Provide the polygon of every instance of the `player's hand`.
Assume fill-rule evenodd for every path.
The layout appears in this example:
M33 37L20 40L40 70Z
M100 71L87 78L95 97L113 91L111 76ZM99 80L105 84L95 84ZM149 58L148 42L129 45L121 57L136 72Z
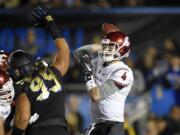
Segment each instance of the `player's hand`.
M82 54L81 57L80 62L83 68L83 70L85 77L85 81L87 81L90 76L91 76L93 71L92 70L91 58L86 54Z
M55 40L57 38L61 38L63 37L61 33L56 25L56 24L51 14L49 9L45 7L38 7L36 8L32 11L32 15L36 18L37 22L38 23L34 25L41 27L39 26L43 27L47 28L47 29Z
M47 27L48 23L53 22L51 21L55 21L54 20L51 14L50 15L50 10L48 8L44 7L37 7L32 11L32 15L36 18L37 22L35 25L36 26L42 26Z

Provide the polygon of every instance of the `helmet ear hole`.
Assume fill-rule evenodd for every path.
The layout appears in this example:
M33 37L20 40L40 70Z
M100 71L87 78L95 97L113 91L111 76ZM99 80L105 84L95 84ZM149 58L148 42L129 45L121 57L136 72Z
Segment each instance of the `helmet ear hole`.
M119 51L121 55L122 56L129 52L130 51L130 47L129 46L125 46L123 47L119 50Z

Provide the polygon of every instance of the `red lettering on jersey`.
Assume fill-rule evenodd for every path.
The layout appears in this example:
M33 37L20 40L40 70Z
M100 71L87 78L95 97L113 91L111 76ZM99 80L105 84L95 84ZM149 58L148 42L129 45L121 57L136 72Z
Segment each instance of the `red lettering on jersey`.
M126 80L127 76L127 72L123 72L125 73L120 77L124 80L122 81Z

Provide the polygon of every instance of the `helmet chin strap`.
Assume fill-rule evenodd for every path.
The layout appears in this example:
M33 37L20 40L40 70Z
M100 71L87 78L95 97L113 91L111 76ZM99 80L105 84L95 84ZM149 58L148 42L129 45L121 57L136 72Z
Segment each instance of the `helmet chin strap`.
M106 63L116 60L120 60L119 59L114 57L116 56L112 53L113 54L108 54L104 52L101 52L97 55L99 56L99 60L100 60ZM106 55L110 55L111 56L106 56Z
M120 54L118 54L119 56L117 56L117 57L115 55L113 55L114 58L112 58L112 60L109 60L109 61L104 61L104 59L103 59L104 64L103 64L104 67L107 66L113 63L113 62L115 62L115 61L119 61L125 57L128 57L129 56L130 51L125 54L123 56L120 56ZM116 58L115 57L116 57Z
M105 67L110 65L115 62L121 60L119 58L121 57L116 57L115 54L112 54L111 56L112 58L107 61L103 59L104 64L102 65Z

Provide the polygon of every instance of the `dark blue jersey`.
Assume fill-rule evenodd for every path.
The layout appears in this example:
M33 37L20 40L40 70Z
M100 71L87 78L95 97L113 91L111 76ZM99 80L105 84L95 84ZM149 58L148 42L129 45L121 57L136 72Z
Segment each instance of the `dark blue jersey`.
M25 83L20 87L21 91L25 91L28 98L29 98L31 105L31 116L33 116L35 115L39 117L31 124L34 125L37 123L43 122L53 118L60 118L64 119L65 117L65 98L63 89L62 85L61 76L59 72L55 67L51 66L49 67L44 67L40 69L34 74L33 75L30 82L29 83Z

